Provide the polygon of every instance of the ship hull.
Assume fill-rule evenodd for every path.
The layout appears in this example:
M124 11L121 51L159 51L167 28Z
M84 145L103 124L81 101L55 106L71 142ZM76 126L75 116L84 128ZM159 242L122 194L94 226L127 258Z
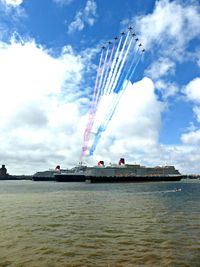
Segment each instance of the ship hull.
M55 181L60 182L85 182L86 178L86 176L82 174L58 174L60 175L55 175Z
M73 175L68 174L65 174L61 175L55 175L55 181L60 182L80 182L99 183L129 183L148 182L162 182L160 181L173 182L179 181L182 179L182 175L172 176L134 176L124 177L126 176L120 177L106 177L94 176L90 176L79 174L71 174Z
M90 176L86 177L87 182L94 183L129 183L148 182L176 182L181 180L182 178L181 174L176 176L143 176L117 177L104 177Z

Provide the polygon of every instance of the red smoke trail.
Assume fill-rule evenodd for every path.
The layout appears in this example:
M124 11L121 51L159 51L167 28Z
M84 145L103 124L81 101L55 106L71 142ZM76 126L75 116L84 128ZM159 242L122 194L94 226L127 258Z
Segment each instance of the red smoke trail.
M99 99L101 95L102 84L103 80L104 73L107 63L108 54L109 50L109 48L108 46L106 53L103 66L101 73L100 80L98 86L97 92L96 105L98 105Z
M95 83L93 97L91 107L90 109L88 122L84 133L83 148L82 146L81 160L87 149L87 147L86 145L90 137L90 131L92 122L93 114L95 111L95 103L97 96L97 90L99 79L99 77L101 73L101 68L103 56L103 48L101 54L99 64L99 66L98 66L96 78Z

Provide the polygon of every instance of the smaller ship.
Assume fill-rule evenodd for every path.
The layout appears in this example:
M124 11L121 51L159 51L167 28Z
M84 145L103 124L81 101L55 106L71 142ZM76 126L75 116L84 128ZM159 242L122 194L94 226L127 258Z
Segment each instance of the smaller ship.
M55 177L55 181L60 182L85 182L86 180L86 172L89 167L79 164L79 165L69 170L62 171L59 173L57 173L53 176Z
M55 176L57 173L61 173L62 169L61 171L60 165L57 165L55 169L51 170L43 171L36 172L32 177L32 180L37 181L55 181Z
M85 172L87 168L86 166L79 165L70 169L62 169L61 170L60 165L57 165L55 169L51 170L37 172L32 176L32 180L37 181L48 181L67 182L85 182Z

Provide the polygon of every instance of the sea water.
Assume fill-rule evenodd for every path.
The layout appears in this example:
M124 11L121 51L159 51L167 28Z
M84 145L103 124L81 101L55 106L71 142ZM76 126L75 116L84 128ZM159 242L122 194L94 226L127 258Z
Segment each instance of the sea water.
M164 266L200 266L200 185L199 180L173 183L164 182L154 183L102 184L68 183L21 181L0 181L0 266L19 267L67 266L93 267ZM177 193L174 188L182 188Z

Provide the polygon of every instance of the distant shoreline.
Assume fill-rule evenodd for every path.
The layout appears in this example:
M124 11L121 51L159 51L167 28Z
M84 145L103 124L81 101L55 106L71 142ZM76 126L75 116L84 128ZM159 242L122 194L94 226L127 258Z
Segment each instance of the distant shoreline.
M0 176L0 181L11 180L32 180L32 175L10 175L8 174L4 176Z

